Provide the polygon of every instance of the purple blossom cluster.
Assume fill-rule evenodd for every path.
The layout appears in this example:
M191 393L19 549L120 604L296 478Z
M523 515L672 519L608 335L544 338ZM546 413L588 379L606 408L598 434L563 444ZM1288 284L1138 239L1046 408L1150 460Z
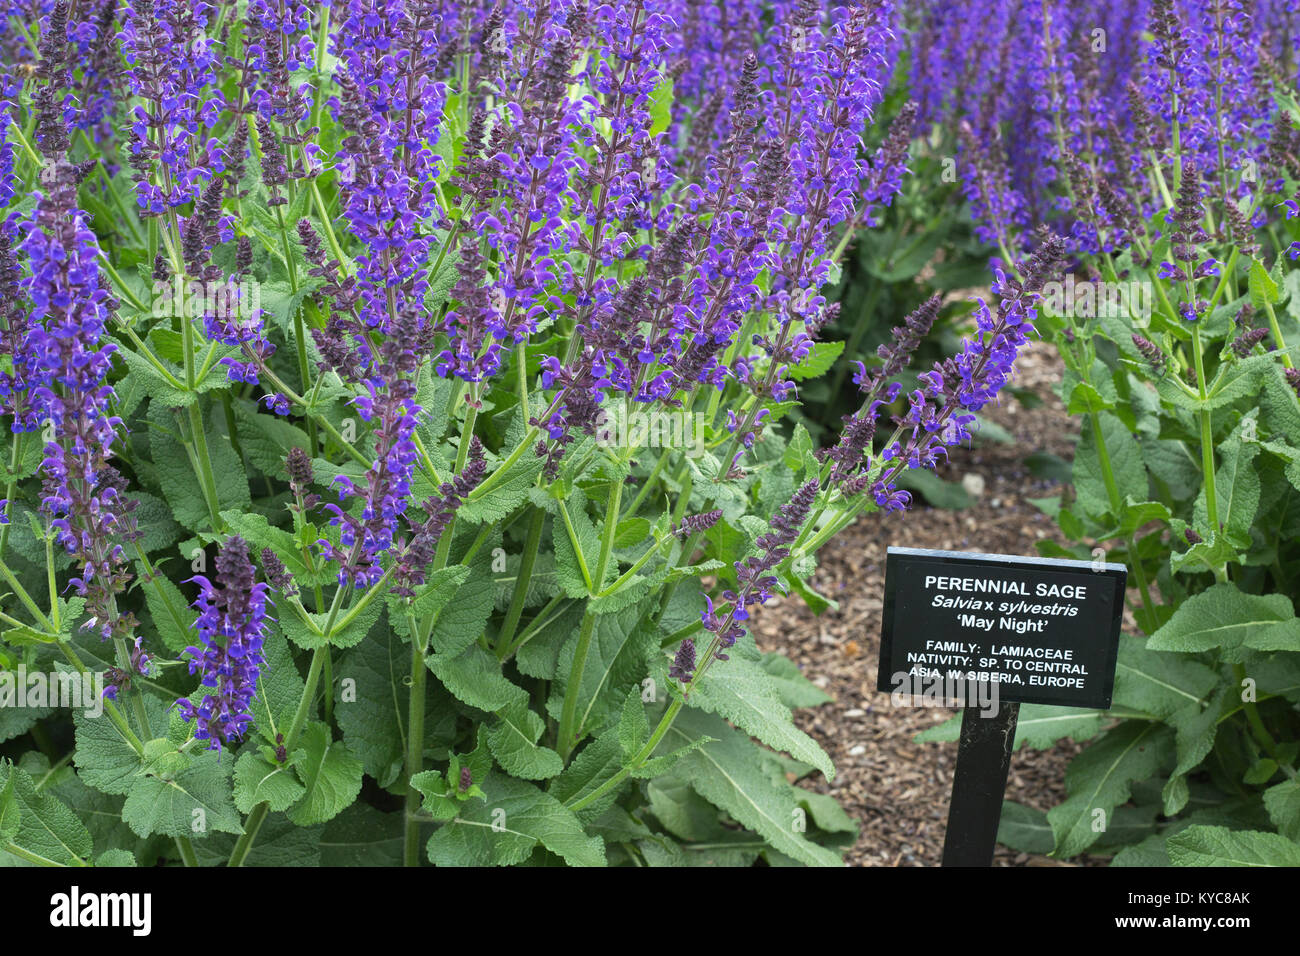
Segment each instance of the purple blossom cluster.
M197 702L183 698L176 703L183 720L195 722L195 738L208 742L208 749L219 750L242 739L251 721L251 705L265 658L263 652L265 629L271 620L268 616L269 584L255 581L255 570L249 555L248 545L236 535L221 545L215 563L215 583L202 574L192 578L200 590L194 606L200 611L194 625L203 646L188 647L190 674L201 674L201 687L209 690Z
M29 392L12 427L25 431L44 430L52 439L45 445L43 505L62 544L81 567L72 583L86 599L94 628L105 637L122 636L132 623L116 613L115 598L130 578L120 543L132 534L131 505L123 496L124 482L110 462L122 423L110 408L113 390L105 381L116 348L105 332L110 313L117 306L100 282L98 243L77 206L78 168L64 161L46 169L45 184L48 192L39 198L21 247L30 273L17 285L28 310L22 347L15 353L15 377Z
M735 563L736 589L724 589L718 606L706 595L706 609L702 614L703 628L713 635L705 660L729 660L729 655L724 653L746 634L744 624L749 618L749 608L766 602L780 584L774 570L791 554L790 548L798 537L819 491L819 482L815 479L804 483L770 521L770 530L755 540L756 552ZM697 650L693 638L686 638L679 644L669 675L685 683L691 681L695 675Z
M1295 41L1287 28L1298 16L1295 2L1246 3L1241 0L1093 0L1021 4L1015 0L963 0L925 5L913 43L912 87L924 122L945 126L955 139L960 176L982 239L999 244L1005 260L1033 248L1035 227L1045 222L1067 239L1067 252L1087 254L1113 253L1132 246L1141 258L1149 251L1142 224L1156 211L1172 207L1184 164L1195 165L1217 218L1239 221L1245 232L1262 226L1268 216L1267 194L1280 190L1290 156L1289 123L1279 115L1274 91L1295 89Z
M114 348L105 331L113 303L99 277L99 250L75 199L78 182L91 170L65 159L76 127L97 129L107 113L96 97L120 81L130 92L122 118L154 279L228 289L227 310L198 316L205 340L239 347L224 360L235 399L260 400L281 415L310 404L307 388L337 396L341 383L362 434L343 438L325 420L310 427L311 454L295 447L286 460L296 531L319 505L338 534L315 542L343 589L383 587L413 599L451 537L452 522L486 481L491 457L478 436L531 430L509 465L530 447L556 475L580 435L592 435L610 403L685 413L740 392L728 416L717 483L742 474L775 409L797 398L797 367L814 356L821 330L836 317L824 293L855 230L877 224L906 174L917 124L955 116L972 163L971 198L994 237L1022 249L1016 233L1047 208L1070 221L1071 242L1110 243L1123 212L1103 192L1077 190L1069 205L1058 193L1103 172L1132 170L1093 96L1126 96L1127 85L1091 65L1076 38L1087 12L1057 10L1052 4L1018 18L1019 4L986 3L1007 38L980 41L981 55L1029 59L996 87L978 76L955 45L965 23L926 5L916 69L969 87L934 93L904 107L871 151L864 138L882 102L904 32L894 1L705 4L688 0L335 0L328 9L296 0L46 3L33 71L36 147L51 158L49 183L18 245L0 228L2 344L20 358L0 379L0 397L18 429L52 426L44 507L83 570L75 580L104 635L126 636L112 599L128 581L120 543L136 533L110 459L121 425L107 383ZM879 421L904 396L898 379L940 313L929 300L895 329L878 362L858 367L861 408L847 418L822 479L806 481L773 518L704 616L705 653L682 641L669 674L690 683L711 660L725 660L752 612L778 589L816 506L831 500L901 511L910 502L895 480L904 468L935 467L947 447L969 439L974 413L995 397L1032 330L1037 292L1062 252L1060 239L1039 239L1039 250L1010 278L1001 273L961 353L921 375L890 437L878 442ZM207 694L177 705L214 750L245 736L259 673L271 591L299 599L282 557L261 548L262 583L238 536L220 547L214 578L196 577L199 640L188 652ZM423 451L419 432L429 371L452 380L447 418L465 415L457 470ZM254 274L286 278L298 296L278 329L264 314L239 308L236 289ZM343 446L361 467L348 465L330 480L338 498L322 505L309 489L320 424L328 430L324 459ZM0 199L13 200L10 103L18 96L7 79L0 85ZM1243 89L1259 72L1252 62L1215 63L1185 82ZM687 550L724 517L722 509L679 515L671 531ZM1038 109L1027 152L1012 154L994 134L1022 112ZM340 139L327 167L316 119L327 112ZM1135 47L1123 55L1127 70L1158 62L1168 51ZM296 345L303 396L279 383ZM1236 37L1243 16L1234 11L1206 27ZM417 469L431 476L436 492L418 493ZM140 643L129 666L149 665ZM1160 94L1143 98L1161 116Z
M126 63L125 80L137 103L130 108L132 138L129 159L136 176L138 205L142 216L156 216L198 199L215 174L225 170L226 154L217 137L209 135L226 104L216 77L222 61L218 37L208 35L217 8L201 0L125 0L118 40Z
M934 467L947 448L969 440L976 412L989 403L1012 375L1015 358L1035 331L1033 323L1042 286L1057 272L1064 255L1064 244L1059 236L1043 233L1037 251L1020 264L1017 279L996 270L991 291L998 301L995 311L981 298L974 314L977 334L963 341L961 352L944 360L919 377L922 386L908 396L909 410L895 419L899 436L885 446L880 457L894 465L872 488L878 505L888 510L907 507L907 493L896 489L891 481L903 468Z

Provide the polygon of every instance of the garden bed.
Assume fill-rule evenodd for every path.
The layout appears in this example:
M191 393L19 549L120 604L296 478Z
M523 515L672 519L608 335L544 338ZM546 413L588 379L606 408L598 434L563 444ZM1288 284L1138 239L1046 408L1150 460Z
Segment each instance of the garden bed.
M914 742L915 735L952 717L953 710L893 708L875 688L881 624L884 558L887 546L1034 555L1036 541L1049 536L1064 543L1057 526L1026 500L1060 493L1060 484L1031 472L1024 460L1036 450L1070 460L1078 428L1052 389L1060 380L1063 365L1051 347L1036 342L1021 355L1016 383L1039 400L1023 403L1008 393L999 406L987 409L985 417L1010 432L1016 443L981 442L972 448L954 448L941 475L951 481L984 488L968 508L953 511L918 504L913 512L853 526L824 551L811 585L840 604L818 618L800 599L775 599L757 615L755 631L761 649L779 651L799 662L808 678L836 699L831 703L795 714L800 727L818 741L834 759L838 774L832 783L817 774L807 786L835 797L860 826L859 839L845 856L851 866L926 866L940 863L957 745ZM1050 751L1019 750L1013 759L1006 798L1046 811L1064 798L1065 766L1083 748L1067 738ZM1003 865L1066 865L1050 858L999 849L994 862Z

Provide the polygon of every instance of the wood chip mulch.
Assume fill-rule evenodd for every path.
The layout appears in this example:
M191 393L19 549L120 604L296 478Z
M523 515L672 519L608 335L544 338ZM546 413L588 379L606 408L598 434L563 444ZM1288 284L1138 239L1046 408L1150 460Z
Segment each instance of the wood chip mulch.
M870 515L823 548L812 585L840 605L817 618L799 598L775 598L755 617L754 630L760 649L782 651L799 665L807 677L835 698L834 702L797 713L796 722L830 753L838 772L832 783L817 774L802 784L835 797L860 826L859 838L846 855L846 864L862 866L934 866L940 864L957 744L913 742L918 733L951 717L956 711L934 708L893 708L887 694L875 691L884 585L884 558L888 545L1037 556L1035 541L1049 536L1063 541L1054 523L1025 500L1060 494L1060 485L1032 474L1021 459L1039 449L1070 460L1078 427L1051 389L1060 379L1062 366L1052 347L1036 342L1020 355L1016 385L1032 391L1042 402L1031 409L1009 395L983 413L1014 436L1015 444L979 443L973 448L952 449L949 464L938 473L948 481L960 481L977 499L971 507L953 512L919 505L907 514ZM1046 811L1064 799L1063 771L1080 747L1067 739L1049 751L1018 750L1012 759L1006 798ZM1011 851L999 845L994 865L1061 866L1061 861Z

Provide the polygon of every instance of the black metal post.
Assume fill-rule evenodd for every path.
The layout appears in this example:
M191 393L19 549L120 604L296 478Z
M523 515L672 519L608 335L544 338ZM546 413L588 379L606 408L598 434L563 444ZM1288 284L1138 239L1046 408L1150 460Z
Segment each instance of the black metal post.
M964 707L942 863L943 866L987 867L991 865L996 841L1010 761L1014 743L1019 706L1018 702L1000 702L996 714L984 718L977 707Z

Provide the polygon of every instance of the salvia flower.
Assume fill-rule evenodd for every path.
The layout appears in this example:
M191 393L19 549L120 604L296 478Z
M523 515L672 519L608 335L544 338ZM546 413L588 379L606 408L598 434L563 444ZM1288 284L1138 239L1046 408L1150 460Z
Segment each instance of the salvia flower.
M1268 335L1268 330L1264 328L1244 330L1232 341L1231 346L1234 353L1240 358L1247 358L1256 346L1262 342Z
M113 304L99 277L97 242L76 204L77 170L63 160L49 168L45 177L48 193L38 200L23 247L30 265L30 275L20 283L24 298L31 303L25 340L14 364L31 393L23 421L14 423L15 431L49 427L54 439L45 446L43 506L60 541L81 567L72 583L86 599L91 613L90 624L104 636L124 636L132 623L115 612L115 597L130 579L120 541L133 532L130 503L121 495L126 483L110 463L122 421L111 412L112 387L105 383L115 349L105 332Z
M117 699L120 688L129 686L134 675L149 676L153 671L152 658L143 648L143 638L137 635L129 659L129 669L113 667L106 670L106 682L103 693L105 699Z
M437 494L426 499L421 506L426 518L421 522L411 522L411 537L397 546L393 593L409 598L414 596L413 587L423 583L425 571L433 559L440 540L468 495L482 480L486 472L485 452L478 436L473 436L468 450L464 468L453 480L442 484Z
M668 672L669 676L683 683L689 682L692 678L696 669L696 647L693 639L688 637L680 643Z
M1157 375L1163 375L1167 365L1167 357L1161 348L1153 342L1141 335L1134 333L1132 337L1132 341L1153 372Z
M203 645L188 647L190 674L201 674L201 687L210 690L196 703L184 698L176 704L183 719L196 722L195 738L209 742L208 749L219 750L242 739L252 718L251 706L265 659L263 653L264 630L270 621L267 610L269 585L256 581L247 544L236 535L222 544L215 562L216 582L200 574L192 579L201 589L194 605L200 612L194 624Z
M205 135L215 124L225 104L214 70L221 63L218 40L207 33L217 8L201 0L129 0L124 4L119 38L126 63L125 78L137 101L130 111L132 139L129 161L136 172L137 202L142 216L158 215L198 198L214 174L224 169L225 155L217 139Z
M274 589L286 596L295 596L299 592L293 582L293 578L281 560L271 548L263 548L260 553L265 578Z
M685 516L677 527L673 529L673 533L681 537L685 537L703 533L716 524L722 518L722 512L719 508L708 512Z
M819 491L818 480L809 480L796 491L789 502L781 506L770 522L770 531L758 537L756 541L758 552L734 563L738 590L725 590L721 596L727 609L724 615L706 595L706 609L702 614L703 627L714 635L713 654L717 660L728 660L724 650L731 647L746 633L743 624L749 617L748 607L768 601L779 582L773 571L790 555L790 548L795 542Z

